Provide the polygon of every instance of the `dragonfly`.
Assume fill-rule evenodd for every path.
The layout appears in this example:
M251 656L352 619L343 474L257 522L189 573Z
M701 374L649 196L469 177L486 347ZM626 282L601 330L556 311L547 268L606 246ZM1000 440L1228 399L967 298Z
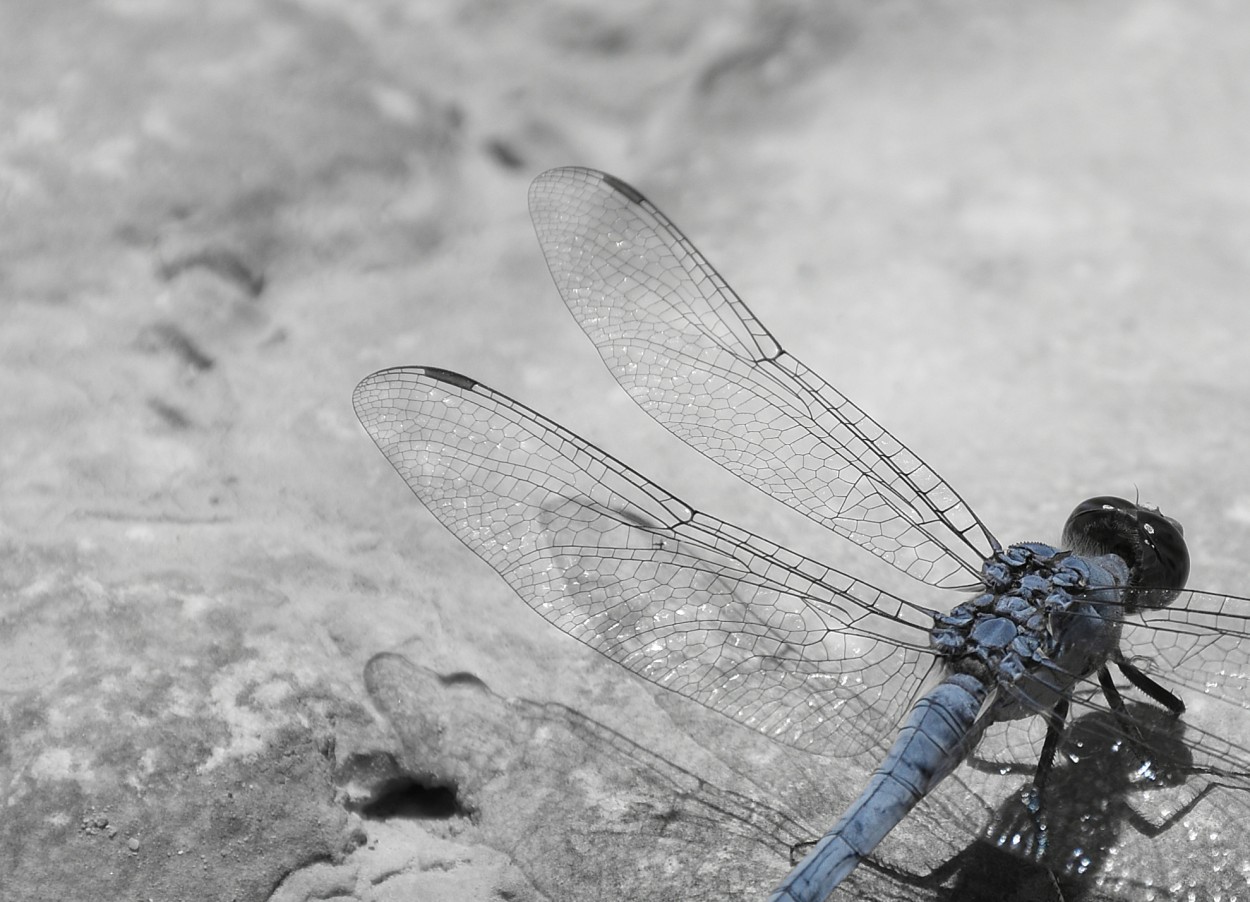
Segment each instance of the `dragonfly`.
M926 605L694 508L615 457L506 395L461 374L433 366L400 366L368 375L354 390L354 409L364 428L420 501L550 623L649 682L696 701L787 746L836 758L886 750L860 795L773 891L770 902L818 902L827 898L900 822L992 734L1040 723L1027 734L1036 763L1022 795L1032 838L1021 853L1040 855L1047 845L1046 790L1067 725L1082 712L1142 761L1134 779L1146 784L1172 769L1145 740L1120 689L1125 683L1165 716L1185 722L1186 772L1238 800L1250 787L1250 750L1228 725L1246 722L1249 599L1188 589L1189 557L1181 526L1152 507L1107 494L1078 503L1064 526L1061 544L1001 543L954 489L912 450L783 347L683 233L633 186L602 172L570 166L540 174L529 190L530 215L558 292L620 386L656 421L729 472L921 583L951 592L946 609Z

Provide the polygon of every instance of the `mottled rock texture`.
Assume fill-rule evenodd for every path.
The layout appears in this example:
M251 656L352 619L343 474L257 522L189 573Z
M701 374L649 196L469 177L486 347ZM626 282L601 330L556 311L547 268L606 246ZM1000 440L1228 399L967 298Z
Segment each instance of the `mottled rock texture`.
M1239 4L1137 3L687 3L5 0L0 10L0 889L4 900L718 898L760 892L785 869L785 844L826 827L869 763L809 763L651 690L548 628L423 513L352 418L351 388L372 369L413 362L453 367L522 398L707 508L851 568L863 560L708 469L628 405L563 311L526 223L525 186L544 167L579 162L633 180L679 222L790 347L927 457L1005 539L1053 538L1072 503L1091 494L1141 492L1185 523L1194 548L1194 584L1235 593L1250 586L1249 374L1250 14ZM1246 868L1244 849L1185 844L1126 846L1170 898ZM961 843L937 806L884 852L918 872ZM859 891L913 898L921 890L865 873Z

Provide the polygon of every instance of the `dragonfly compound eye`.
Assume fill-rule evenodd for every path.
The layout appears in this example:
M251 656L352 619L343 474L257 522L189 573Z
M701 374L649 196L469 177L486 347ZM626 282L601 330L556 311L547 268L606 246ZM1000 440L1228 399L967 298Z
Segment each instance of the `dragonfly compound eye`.
M1063 542L1082 556L1117 555L1129 566L1131 585L1147 591L1134 593L1133 600L1136 605L1151 607L1163 606L1175 599L1185 584L1189 571L1189 556L1180 525L1158 511L1115 496L1101 496L1082 502L1070 515L1064 527Z

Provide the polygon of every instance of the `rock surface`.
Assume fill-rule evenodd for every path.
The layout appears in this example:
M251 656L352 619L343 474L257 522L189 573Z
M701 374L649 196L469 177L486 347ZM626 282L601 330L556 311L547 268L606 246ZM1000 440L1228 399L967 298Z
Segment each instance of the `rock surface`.
M351 389L370 370L409 362L449 366L523 399L704 507L822 557L861 561L713 472L628 405L560 305L526 222L525 185L544 167L579 162L631 179L682 226L788 346L927 457L1005 539L1052 538L1075 500L1137 488L1187 525L1197 585L1234 593L1249 586L1250 488L1242 462L1250 436L1250 371L1244 366L1250 257L1250 12L1235 4L1115 3L1097 5L735 2L712 16L705 4L240 2L188 4L165 0L10 0L0 7L0 435L0 885L4 899L445 899L718 898L775 880L788 838L826 827L838 799L800 799L811 769L764 742L651 691L545 626L421 510L352 418ZM416 718L440 717L446 691L478 722L461 745L423 746ZM1178 858L1158 898L1205 888L1213 857ZM662 838L651 868L610 831ZM864 874L858 887L909 898L903 884ZM1244 873L1250 851L1232 847L1223 873ZM751 827L727 836L710 809ZM551 774L582 782L565 797ZM666 810L655 786L677 786Z

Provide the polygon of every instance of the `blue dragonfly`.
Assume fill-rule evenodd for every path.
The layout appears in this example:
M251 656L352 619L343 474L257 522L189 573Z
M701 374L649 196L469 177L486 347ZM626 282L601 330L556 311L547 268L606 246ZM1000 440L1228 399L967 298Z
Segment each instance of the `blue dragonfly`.
M1238 800L1250 787L1250 752L1230 728L1250 708L1246 599L1185 589L1190 563L1180 525L1153 508L1110 495L1079 503L1065 524L1060 548L1035 541L1004 546L936 472L866 413L786 351L673 223L633 187L605 173L570 167L544 172L530 187L530 214L558 291L618 382L641 407L678 437L748 483L925 584L957 592L946 611L926 606L695 509L602 450L514 400L463 375L430 366L398 367L369 375L354 390L354 409L370 436L425 506L549 622L643 678L793 747L839 758L884 749L882 760L860 795L769 896L776 902L818 902L827 898L907 814L968 758L985 736L1027 721L1045 726L1029 734L1036 765L1023 796L1036 856L1046 848L1046 787L1071 713L1093 714L1115 745L1138 751L1142 782L1170 769L1145 742L1117 683L1117 674L1167 716L1184 720L1188 755L1183 768ZM1250 887L1244 873L1228 878Z

